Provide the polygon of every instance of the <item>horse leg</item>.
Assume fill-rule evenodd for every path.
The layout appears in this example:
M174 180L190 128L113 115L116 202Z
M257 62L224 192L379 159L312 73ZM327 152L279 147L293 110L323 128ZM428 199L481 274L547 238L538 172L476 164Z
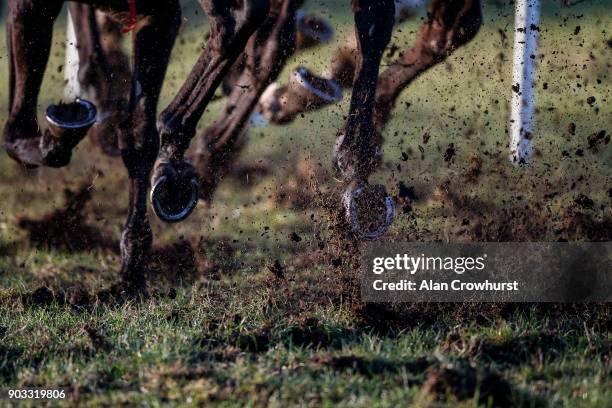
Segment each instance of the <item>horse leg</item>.
M121 277L123 282L133 287L141 286L145 280L143 266L152 242L152 234L147 217L147 196L150 176L159 148L158 134L156 128L156 109L170 55L181 21L181 9L178 0L172 0L161 6L151 5L151 9L140 12L148 12L135 35L134 54L134 68L128 118L121 126L119 141L122 159L128 171L129 183L129 213L121 235Z
M345 43L336 50L326 71L322 76L317 76L304 67L298 68L292 75L287 85L272 84L266 91L262 97L259 109L269 122L277 124L284 124L293 121L297 115L313 111L338 102L342 99L342 88L350 88L353 84L358 55L357 43L354 35L349 35ZM396 25L410 19L421 5L421 0L396 0L395 4L396 10L395 21ZM322 20L316 22L315 26L321 27L321 33L329 35L334 32ZM311 31L312 22L307 23L307 16L301 21L303 30ZM298 29L298 40L303 37Z
M344 127L338 133L333 156L335 166L341 177L348 185L344 195L344 202L347 216L354 233L363 239L375 239L386 231L393 219L393 203L382 186L369 186L367 179L381 161L381 137L377 134L374 124L373 115L379 67L383 52L390 40L393 26L395 9L393 0L353 0L353 7L355 22L355 37L357 41L358 56L348 118Z
M430 7L427 22L421 27L415 44L400 55L379 77L376 94L375 121L378 127L382 127L388 121L395 102L401 91L423 72L443 61L459 47L469 42L477 33L482 23L482 16L480 0L434 0Z
M284 0L274 6L266 20L250 39L244 53L244 68L232 89L226 106L220 117L199 136L197 150L192 158L200 179L199 190L200 198L210 200L218 183L227 171L246 141L245 131L248 121L262 94L270 83L276 78L295 49L295 18L297 10L304 0Z
M304 67L298 68L292 75L288 84L283 86L273 84L264 94L260 103L260 110L267 120L276 124L288 123L294 120L296 116L305 112L313 111L338 102L342 99L342 88L350 88L353 84L358 56L357 42L354 35L350 35L345 43L336 50L326 71L321 77L314 74ZM395 0L395 24L397 25L413 17L422 5L423 0ZM323 20L315 22L314 26L319 26L323 29L322 33L333 33L330 26L327 30ZM305 30L309 30L313 23L302 20L302 26ZM298 35L298 40L303 36Z
M161 147L152 180L152 189L151 198L154 209L159 218L167 222L177 222L186 218L197 205L197 178L193 167L185 161L184 154L195 134L197 124L217 88L233 63L243 50L249 38L266 17L268 10L268 0L247 0L240 2L228 2L224 0L200 0L200 4L207 14L211 25L211 34L206 46L189 76L172 102L161 114L158 123L161 143ZM176 197L184 197L186 200L177 200Z
M29 167L46 166L59 167L67 165L70 160L72 150L82 138L95 119L95 108L90 104L83 103L76 106L59 105L52 108L47 115L51 131L47 130L42 135L36 118L36 104L51 46L53 24L61 9L63 0L16 0L8 3L7 36L9 60L9 116L4 128L4 144L10 157ZM81 127L74 126L70 121L70 113L83 113L79 119Z

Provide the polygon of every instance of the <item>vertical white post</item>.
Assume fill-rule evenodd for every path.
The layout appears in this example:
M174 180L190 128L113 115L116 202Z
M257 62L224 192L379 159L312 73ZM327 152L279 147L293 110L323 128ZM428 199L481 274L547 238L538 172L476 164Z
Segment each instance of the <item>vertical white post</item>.
M539 35L540 13L540 0L516 0L513 65L511 113L510 140L511 161L516 164L525 164L531 162L534 150L533 141L533 127L535 103L535 85L537 45Z
M66 84L64 92L65 96L70 99L80 96L81 90L78 78L79 62L79 56L77 46L77 40L74 26L71 14L68 11L65 57L64 76L66 80Z

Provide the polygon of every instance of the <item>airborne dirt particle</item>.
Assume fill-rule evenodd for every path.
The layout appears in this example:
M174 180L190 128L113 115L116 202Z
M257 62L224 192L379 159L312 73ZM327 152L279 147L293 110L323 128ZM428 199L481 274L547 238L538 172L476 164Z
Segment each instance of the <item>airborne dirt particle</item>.
M284 279L285 275L285 273L284 269L279 260L276 260L268 266L268 269L276 279Z
M399 198L404 199L413 200L417 200L418 198L414 188L415 187L406 185L402 180L398 184L398 194Z
M447 148L444 154L444 161L449 162L451 162L452 161L456 154L456 150L454 144L455 143L450 143Z
M574 198L574 202L583 208L585 208L592 209L594 205L594 201L590 198L584 194L580 194Z
M588 145L588 149L594 152L597 152L599 148L610 143L610 135L606 135L606 130L602 130L592 134L587 138Z

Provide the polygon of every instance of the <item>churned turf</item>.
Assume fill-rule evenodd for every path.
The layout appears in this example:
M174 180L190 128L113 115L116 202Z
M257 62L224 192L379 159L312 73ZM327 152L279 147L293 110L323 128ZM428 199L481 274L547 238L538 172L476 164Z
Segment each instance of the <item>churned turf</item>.
M25 171L0 152L0 387L67 387L69 396L61 405L292 406L548 406L603 407L612 404L610 362L611 307L607 305L486 304L406 305L362 304L358 296L358 247L337 233L337 205L330 196L337 184L330 174L330 150L347 109L347 94L340 105L299 118L288 127L253 128L239 166L221 185L210 207L202 203L187 222L170 226L151 219L156 241L148 265L148 291L132 299L114 295L108 289L116 280L119 266L118 239L128 206L125 173L119 159L105 157L88 141L82 143L68 168ZM397 200L398 218L385 240L463 241L611 240L612 150L609 140L612 129L610 61L612 19L607 1L601 0L563 8L556 2L547 3L540 32L536 165L518 170L507 161L507 129L513 13L511 5L490 1L485 4L485 24L476 40L424 75L403 93L385 133L385 161L374 179L385 184ZM166 105L194 62L208 28L189 2L161 102ZM320 73L349 28L348 8L333 2L310 1L307 6L330 18L339 29L336 43L295 56L279 79L286 82L291 68L303 63ZM59 22L39 108L62 98L63 22ZM7 81L6 50L0 48L0 119L6 119ZM415 36L419 20L402 27L392 41L401 51ZM210 124L223 104L222 100L212 103L201 124Z

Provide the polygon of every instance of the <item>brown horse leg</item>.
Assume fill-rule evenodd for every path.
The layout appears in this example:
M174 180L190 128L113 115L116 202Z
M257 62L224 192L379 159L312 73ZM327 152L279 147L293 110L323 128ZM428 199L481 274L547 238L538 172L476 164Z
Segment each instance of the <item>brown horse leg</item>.
M360 237L366 239L375 239L386 231L393 218L393 205L382 186L369 187L367 180L380 161L381 139L374 128L373 115L379 67L383 52L390 40L393 26L395 8L393 0L353 0L353 7L355 22L355 35L359 52L348 118L344 128L339 131L334 149L333 160L340 175L348 185L344 198L344 202L352 229ZM382 213L383 219L377 216Z
M323 18L313 14L306 14L302 9L297 9L295 15L295 46L294 52L298 52L323 44L330 42L334 36L334 30L330 23ZM229 95L245 67L246 57L245 53L242 53L223 80L222 88L225 95Z
M261 95L270 83L276 78L295 49L295 13L304 0L283 0L272 9L267 19L249 40L244 55L244 68L232 90L225 108L220 117L199 136L197 150L193 158L200 179L199 190L200 198L207 200L211 198L218 183L225 174L239 152L245 141L245 130L248 121Z
M113 155L119 155L117 124L126 119L127 112L131 75L128 58L121 49L121 40L120 25L110 18L108 14L96 10L91 6L86 4L70 3L69 7L74 24L76 36L78 42L79 64L78 80L84 97L93 101L98 109L98 115L97 122L90 131L90 135L106 154Z
M123 229L121 240L121 252L122 258L121 277L124 282L133 285L141 285L143 281L143 265L152 241L152 234L147 217L147 198L150 176L159 148L158 134L156 128L156 109L170 55L181 21L181 9L178 0L173 0L164 3L163 7L158 5L152 7L136 33L134 48L134 69L128 119L122 124L119 140L121 155L129 175L129 210L128 217Z
M62 157L52 156L58 159L57 163L51 161L47 162L47 158L41 150L41 141L52 145L55 141L48 135L41 135L36 117L36 104L51 46L53 24L62 6L62 0L16 0L8 3L7 32L9 67L9 116L4 129L4 144L10 157L30 167L36 167L42 165L65 165L69 160L72 146L59 152Z
M352 87L354 80L354 76L358 55L357 45L354 35L349 35L346 43L339 47L336 51L325 74L321 77L315 75L305 68L301 67L293 73L288 84L268 89L262 98L259 109L269 122L277 124L285 124L291 122L300 114L314 111L338 102L342 99L342 89Z
M188 78L172 102L162 113L158 122L161 144L161 148L155 168L151 198L156 214L163 220L169 222L180 221L188 216L197 203L197 178L193 167L184 160L184 154L195 133L197 124L214 93L231 66L243 50L249 38L265 19L268 11L268 0L247 0L240 2L228 2L224 0L200 0L201 5L208 15L211 23L211 34L206 46ZM182 204L171 198L178 196L186 197Z
M434 0L430 6L428 21L420 28L419 35L415 44L400 55L380 76L378 81L376 97L375 120L378 127L383 127L389 119L391 111L400 92L422 73L433 66L445 60L454 50L467 43L476 35L482 23L482 17L480 0Z

